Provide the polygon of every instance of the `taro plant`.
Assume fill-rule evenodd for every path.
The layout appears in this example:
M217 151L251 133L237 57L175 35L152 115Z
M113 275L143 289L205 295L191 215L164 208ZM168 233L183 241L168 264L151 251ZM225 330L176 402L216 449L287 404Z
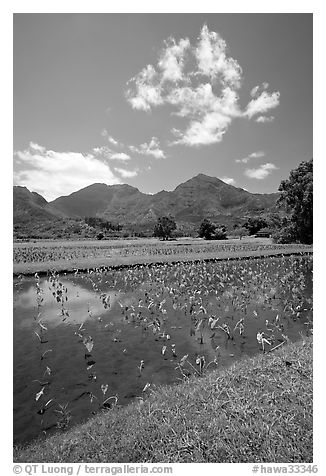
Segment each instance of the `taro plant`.
M59 416L59 417L56 424L57 428L61 429L62 430L67 430L72 417L71 414L70 410L68 409L69 403L68 401L66 404L62 404L58 403L59 409L54 409L54 413L55 411Z

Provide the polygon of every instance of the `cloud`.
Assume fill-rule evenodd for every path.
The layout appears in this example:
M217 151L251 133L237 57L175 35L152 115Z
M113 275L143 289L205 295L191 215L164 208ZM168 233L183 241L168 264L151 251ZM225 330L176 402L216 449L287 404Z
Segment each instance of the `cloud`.
M105 146L100 146L102 147L96 147L92 149L93 154L94 154L99 157L111 158L109 157L114 153L109 147Z
M258 152L254 152L247 156L241 159L236 159L235 162L238 163L247 163L250 159L257 158L261 158L265 156L266 155L264 151L256 151Z
M133 94L131 89L126 91L126 98L134 109L149 111L152 106L157 106L163 104L164 101L162 97L162 86L160 82L160 76L152 65L148 65L137 75L127 83L134 84L137 94Z
M228 57L226 53L227 47L226 42L221 38L219 34L208 29L207 25L204 25L201 31L197 47L195 51L195 55L198 62L198 72L208 77L214 81L219 80L223 86L227 86L239 88L241 84L241 79L242 70L239 64L232 57Z
M108 136L108 140L114 145L118 145L135 153L142 155L152 156L157 159L166 158L165 152L161 149L159 139L153 136L149 142L145 142L137 146L132 145L126 146L121 142ZM117 160L126 161L131 160L130 155L124 152L119 152L113 151L110 147L106 146L99 147L93 148L93 152L96 156L103 157L108 160Z
M251 97L253 97L253 99L256 95L259 89L259 86L258 85L256 86L252 89L250 93Z
M178 44L177 44L173 38L170 38L166 43L166 48L161 52L161 56L158 65L162 72L162 81L167 80L176 82L182 80L183 78L184 56L186 51L189 49L190 45L189 39L181 39Z
M245 174L247 177L256 179L260 180L264 179L274 170L279 169L272 163L266 163L255 169L246 169Z
M235 179L228 177L222 177L221 180L226 183L230 185L235 185L236 183Z
M258 93L268 89L269 85L269 83L268 82L264 82L260 85L258 85L253 88L250 93L250 94L252 98L256 98L258 95Z
M131 178L137 176L138 172L137 170L130 171L125 169L115 167L114 170L120 174L123 178Z
M115 146L118 146L119 144L119 142L115 140L112 136L108 136L108 141Z
M110 159L113 160L117 160L126 161L130 160L131 157L127 154L122 152L123 153L115 153L111 155Z
M192 121L186 131L182 133L182 132L174 128L174 134L180 138L173 143L176 144L183 144L189 146L196 146L212 144L220 142L231 121L231 118L216 112L213 112L205 114L201 121Z
M266 155L264 151L259 151L258 152L254 152L248 156L250 157L248 158L260 158L265 156Z
M160 144L158 138L154 137L152 137L149 143L146 143L146 142L142 144L138 147L132 145L128 147L131 151L139 154L144 155L152 156L157 159L166 158L164 151L160 148Z
M179 144L190 146L196 146L219 143L235 118L251 119L254 115L266 112L279 104L279 92L267 93L268 86L266 82L252 89L251 94L252 99L244 110L240 109L238 92L242 83L242 69L238 62L228 54L227 44L217 32L210 31L205 24L201 30L199 38L195 44L191 45L188 38L182 39L178 42L173 38L169 38L159 53L156 65L148 65L127 82L126 98L133 109L150 112L156 107L168 104L171 108L171 115L185 118L187 123L184 129L172 127L171 130L178 139L170 141L170 145Z
M109 184L121 183L121 180L114 175L109 166L98 159L92 154L84 154L77 152L60 152L48 150L41 146L37 149L30 145L28 149L16 152L16 164L14 174L14 181L15 185L22 185L33 191L37 192L44 196L47 200L52 200L62 195L67 195L77 190L97 182Z
M258 116L255 120L255 122L260 123L264 123L273 122L275 118L274 116L268 116L270 117L264 116Z
M109 135L108 131L105 129L104 128L101 132L102 137L106 138L110 144L111 144L117 147L123 147L123 143L120 142L113 137L114 136Z
M245 114L250 120L254 115L264 113L268 111L273 108L277 107L279 104L280 92L275 92L271 94L264 91L256 98L251 100L248 104L246 108Z
M120 153L112 151L109 147L105 146L101 146L103 147L97 147L92 150L96 157L99 158L104 158L108 160L114 160L127 161L131 160L131 158L128 154L121 152Z

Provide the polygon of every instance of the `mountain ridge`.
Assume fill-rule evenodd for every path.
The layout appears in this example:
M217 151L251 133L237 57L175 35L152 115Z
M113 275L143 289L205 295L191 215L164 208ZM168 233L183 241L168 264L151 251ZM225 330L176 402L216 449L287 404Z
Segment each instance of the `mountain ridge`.
M127 184L120 184L108 185L104 183L95 183L67 195L48 202L38 193L29 191L26 187L14 186L14 223L26 220L29 215L32 220L56 220L60 217L70 219L83 219L87 217L98 217L114 223L118 223L122 225L133 224L141 225L155 222L158 217L164 215L173 215L176 221L182 223L197 224L205 217L217 222L221 222L263 213L273 211L279 193L263 194L255 194L226 183L220 179L203 174L199 174L176 186L172 191L162 190L154 194L147 194L142 192L137 188Z

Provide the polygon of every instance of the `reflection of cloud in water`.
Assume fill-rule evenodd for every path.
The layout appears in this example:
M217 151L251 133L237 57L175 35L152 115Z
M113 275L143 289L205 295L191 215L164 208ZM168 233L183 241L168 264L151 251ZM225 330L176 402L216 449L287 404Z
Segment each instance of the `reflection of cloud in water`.
M64 322L68 324L73 323L79 324L91 318L96 318L109 311L115 303L119 297L119 294L114 292L106 292L110 297L110 307L105 309L99 294L88 290L76 284L62 280L62 283L68 290L67 294L63 294L68 297L68 301L64 301L64 309L68 311L69 315ZM37 317L37 312L36 289L32 283L26 290L14 295L14 301L15 317L20 323L20 327L29 327L34 324ZM55 289L45 280L41 285L43 302L40 308L41 315L40 316L41 321L53 325L57 325L62 324L62 307L61 302L57 302L56 298L52 293Z

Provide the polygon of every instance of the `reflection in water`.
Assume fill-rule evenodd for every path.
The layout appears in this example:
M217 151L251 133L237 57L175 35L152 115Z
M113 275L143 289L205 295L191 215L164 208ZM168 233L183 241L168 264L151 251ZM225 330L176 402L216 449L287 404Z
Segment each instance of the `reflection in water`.
M36 300L36 289L34 283L27 280L21 287L19 293L14 293L14 307L15 315L20 316L19 322L19 326L23 328L34 326L36 317L40 318L49 325L54 326L62 324L62 304L55 299L53 288L47 280L42 280L41 285L41 295L43 299L41 307L41 315L38 317L38 308ZM91 318L96 318L102 315L104 310L103 305L97 294L67 279L62 279L61 282L67 290L66 294L68 299L64 303L64 308L68 311L69 317L69 323L76 323L80 324ZM112 307L118 299L118 293L108 292L109 301Z

